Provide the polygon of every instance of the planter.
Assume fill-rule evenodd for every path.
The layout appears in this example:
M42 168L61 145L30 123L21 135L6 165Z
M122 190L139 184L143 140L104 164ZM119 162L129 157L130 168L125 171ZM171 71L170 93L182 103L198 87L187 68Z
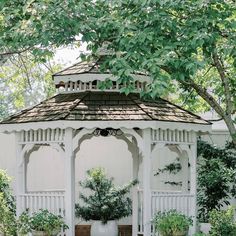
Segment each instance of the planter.
M200 232L207 234L209 234L209 232L211 228L211 224L209 223L200 223Z
M182 231L184 232L178 231L180 232L176 232L172 235L175 236L186 236L188 232L189 231Z
M48 235L46 232L42 231L37 231L33 230L32 232L32 236L57 236L59 234L60 230L57 229L53 231L51 235Z
M47 236L46 232L42 231L37 231L33 230L32 233L33 236Z
M118 227L116 221L108 221L107 224L104 224L100 221L95 221L92 223L91 230L91 236L118 236Z
M182 232L180 231L178 232L176 232L172 234L160 234L160 236L186 236L187 235L187 231Z

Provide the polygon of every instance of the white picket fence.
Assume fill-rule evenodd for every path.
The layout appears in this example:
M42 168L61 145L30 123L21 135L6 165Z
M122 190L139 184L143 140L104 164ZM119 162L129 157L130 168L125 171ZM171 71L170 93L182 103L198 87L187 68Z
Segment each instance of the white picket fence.
M20 194L19 196L20 206L21 207L20 212L22 212L27 209L28 209L29 213L31 214L40 210L41 209L46 209L52 213L57 215L61 215L64 219L65 217L65 192L61 190L57 190L53 191L46 191L28 192L24 194ZM59 235L60 236L64 236L65 234L62 230Z
M152 191L151 199L152 213L152 217L153 217L155 213L160 211L161 212L167 211L172 209L176 209L177 211L186 215L187 216L193 216L192 207L194 196L188 193L184 194L180 192L166 192ZM142 234L144 229L143 214L143 191L139 189L138 194L138 204L139 202L138 209L138 234ZM154 231L152 235L155 235ZM153 228L152 226L152 230L153 232Z
M20 206L22 207L21 212L25 210L26 209L28 209L30 214L36 212L41 209L46 209L53 213L53 214L60 215L64 218L65 212L65 195L64 191L58 190L56 191L50 191L30 192L19 195L20 201L21 202Z

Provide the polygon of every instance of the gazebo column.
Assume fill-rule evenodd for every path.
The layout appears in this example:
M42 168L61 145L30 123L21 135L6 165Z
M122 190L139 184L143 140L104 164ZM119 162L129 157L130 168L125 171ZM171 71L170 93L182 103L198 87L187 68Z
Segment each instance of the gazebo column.
M182 193L188 193L188 182L189 178L188 173L188 157L186 152L182 152L182 155L179 156L179 158L181 166L182 170L181 168L182 174L181 172L182 176L182 189L181 187Z
M193 143L191 146L191 150L189 159L190 161L190 192L192 196L193 194L192 207L191 205L192 210L191 214L193 218L193 225L190 230L190 235L192 235L196 232L197 222L197 140L196 133L194 132L192 133L193 137Z
M66 234L68 236L74 236L75 234L75 156L73 150L73 129L68 127L65 131L65 179L66 177L65 186L65 218L66 222L69 227Z
M17 216L19 216L25 208L25 206L21 200L21 195L25 193L26 189L26 164L23 151L22 150L22 144L20 144L20 133L18 132L15 133L16 147L16 212Z
M151 210L151 129L144 129L143 132L143 181L143 207L144 205L143 214L144 232L144 236L150 236L151 234L151 217L152 219Z
M132 197L132 234L133 236L137 236L138 232L138 189L136 186L133 188ZM134 147L132 152L133 156L133 179L138 179L139 165L139 149Z

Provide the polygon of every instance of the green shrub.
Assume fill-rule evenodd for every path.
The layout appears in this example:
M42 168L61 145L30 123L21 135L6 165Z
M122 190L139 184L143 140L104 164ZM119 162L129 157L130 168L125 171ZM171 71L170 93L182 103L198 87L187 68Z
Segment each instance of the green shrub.
M26 211L22 213L19 217L17 221L17 231L19 235L26 235L31 232L31 218L29 214L28 215L28 211Z
M191 218L179 213L175 210L171 210L169 211L156 213L152 222L153 222L155 229L155 231L161 233L162 236L169 236L176 235L179 233L184 233L188 231L190 224L191 226L193 222Z
M235 149L230 149L230 147L220 148L199 140L198 143L198 190L197 199L199 208L198 209L198 219L202 222L208 222L209 218L209 213L214 209L220 210L222 206L230 204L229 199L236 196L236 186L235 182L236 174L236 154Z
M16 235L16 225L15 216L14 214L8 206L8 205L3 193L1 191L0 194L0 231L3 235L7 235L12 236Z
M231 206L228 210L214 210L210 212L210 215L209 222L211 225L210 235L213 236L235 236L236 234L236 224L234 220L234 210Z
M67 229L68 227L64 222L63 218L60 216L55 215L47 210L42 210L42 209L38 211L40 212L36 212L29 218L30 220L30 229L32 230L39 231L43 231L47 233L48 235L52 235L55 230L61 231L59 230L63 229Z
M76 210L76 216L82 218L87 221L90 220L100 220L104 223L110 220L117 220L128 216L132 214L132 206L131 199L127 195L132 187L138 182L136 181L132 181L128 184L124 186L120 187L115 187L112 178L107 178L103 169L99 168L95 168L87 171L88 176L86 180L79 183L82 187L91 191L91 193L88 197L83 194L80 194L80 198L84 201L84 205L76 204L75 208Z
M12 196L12 192L10 186L11 179L7 174L5 170L1 170L0 168L0 193L2 193L8 207L12 212L14 215L16 212L16 206L14 197Z
M16 209L15 200L12 195L11 192L10 183L11 179L10 178L4 170L0 170L0 232L1 232L5 235L15 236L16 234Z

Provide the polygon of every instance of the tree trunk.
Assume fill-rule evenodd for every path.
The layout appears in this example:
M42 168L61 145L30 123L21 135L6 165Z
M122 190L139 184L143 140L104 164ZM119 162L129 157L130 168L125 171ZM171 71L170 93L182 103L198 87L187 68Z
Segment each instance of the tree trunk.
M232 118L231 115L226 115L222 117L225 122L227 126L232 139L232 141L234 145L235 149L236 147L236 129Z

